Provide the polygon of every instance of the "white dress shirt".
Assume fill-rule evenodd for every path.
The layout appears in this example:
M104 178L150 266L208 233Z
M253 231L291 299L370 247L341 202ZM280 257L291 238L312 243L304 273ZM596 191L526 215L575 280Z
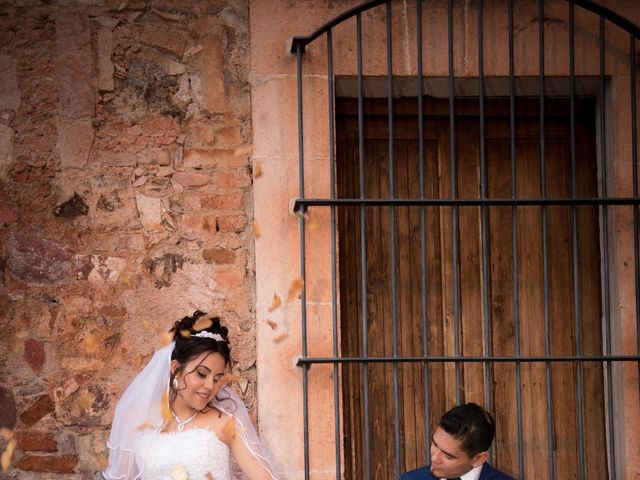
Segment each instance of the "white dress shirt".
M461 480L478 480L480 476L482 469L482 464L476 467L475 467L465 474L460 477ZM446 479L440 479L443 480L448 480Z

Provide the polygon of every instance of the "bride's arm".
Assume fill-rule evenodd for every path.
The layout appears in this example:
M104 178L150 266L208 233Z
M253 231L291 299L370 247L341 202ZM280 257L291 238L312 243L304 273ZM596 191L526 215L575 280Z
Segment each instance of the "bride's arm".
M248 480L278 480L260 461L256 456L243 441L241 436L236 430L234 418L229 418L222 433L223 441L228 444L235 459L244 474Z

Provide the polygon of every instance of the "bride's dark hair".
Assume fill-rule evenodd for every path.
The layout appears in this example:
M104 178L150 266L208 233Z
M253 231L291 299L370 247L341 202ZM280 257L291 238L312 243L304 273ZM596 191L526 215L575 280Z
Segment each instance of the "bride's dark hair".
M204 352L213 352L218 353L223 356L226 365L230 364L230 349L228 337L228 329L222 325L219 317L215 316L207 317L205 313L197 310L193 315L184 317L180 320L176 321L170 332L174 334L175 347L172 354L171 359L176 360L183 365ZM201 332L207 332L221 337L222 341L206 336L201 337L191 336Z
M218 316L207 317L204 312L196 311L193 315L184 317L176 322L170 331L174 336L175 346L170 358L177 361L180 365L176 372L171 373L169 386L175 395L174 379L176 375L181 372L186 364L203 353L218 353L224 358L225 366L230 366L231 362L230 349L228 337L228 329L222 325ZM218 337L218 339L207 336L192 336L201 332L207 332Z

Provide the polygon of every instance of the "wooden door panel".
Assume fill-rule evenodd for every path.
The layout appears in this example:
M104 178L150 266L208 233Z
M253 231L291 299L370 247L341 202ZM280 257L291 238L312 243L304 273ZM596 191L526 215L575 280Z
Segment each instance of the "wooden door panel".
M601 353L600 270L597 208L585 206L490 206L486 211L488 230L483 239L481 207L395 207L393 223L390 207L347 207L339 209L341 346L343 355L363 356L361 218L365 226L367 355L374 356L392 355L392 267L396 277L397 350L400 355L516 355L575 355L577 331L582 354ZM441 413L455 403L458 388L461 400L485 403L487 383L497 428L493 462L516 477L547 478L539 467L548 463L548 427L552 428L553 454L556 478L574 478L578 469L577 374L582 382L583 422L588 478L606 478L603 383L601 364L521 362L518 386L515 362L496 362L490 366L487 380L483 363L461 362L459 386L453 362L401 363L398 368L399 397L398 401L402 472L427 462L428 433ZM372 478L395 478L393 365L377 363L368 365L344 365L343 376L346 478L364 479L364 425L368 423ZM539 120L525 112L517 122L515 169L512 177L510 123L501 115L485 118L486 185L488 197L541 198L542 173L539 155ZM450 198L452 169L448 117L436 116L425 119L424 193L426 198ZM572 169L567 118L551 117L545 131L545 196L572 197ZM386 198L390 197L387 122L378 105L365 123L365 197ZM395 117L394 164L394 197L418 198L420 190L416 116ZM466 115L456 121L456 181L460 198L479 198L481 179L478 116ZM351 114L338 122L338 194L346 199L360 196L357 123ZM577 125L575 187L577 196L597 196L592 119L585 115ZM518 446L517 401L519 387L521 402L523 445ZM365 369L368 377L369 416L364 416ZM391 231L395 231L396 265L391 262ZM522 448L525 472L519 472L518 448ZM421 223L424 230L424 261L421 254ZM488 283L483 281L483 262L487 265ZM458 231L457 244L452 243L453 227ZM548 407L552 413L550 427L547 422ZM548 385L552 404L546 403ZM489 351L485 351L485 338L488 334ZM574 257L574 224L577 249ZM458 338L454 327L457 314Z

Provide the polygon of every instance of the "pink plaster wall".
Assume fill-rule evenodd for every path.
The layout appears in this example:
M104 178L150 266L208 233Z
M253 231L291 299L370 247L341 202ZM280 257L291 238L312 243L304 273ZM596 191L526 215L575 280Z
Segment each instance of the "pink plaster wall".
M256 301L258 362L258 390L261 428L286 471L287 478L302 478L302 373L295 363L301 352L300 305L298 299L277 310L269 311L274 294L284 298L292 280L300 276L299 253L299 218L291 213L292 200L298 196L297 107L295 57L287 51L287 38L305 35L360 2L354 1L273 1L253 0L250 7L253 139L253 162L262 166L263 175L254 183L255 222L260 225L261 236L256 241ZM323 36L308 47L303 59L305 191L307 197L328 196L328 161L329 151L326 42ZM606 34L611 55L607 59L607 74L612 76L607 95L609 126L608 137L610 196L628 190L629 155L628 94L628 37L609 27ZM317 217L319 229L306 229L308 282L307 291L310 353L331 356L331 323L328 209L311 209L307 223ZM633 242L629 211L615 210L610 219L613 242L611 264L615 284L612 292L617 352L635 353L635 298L631 255ZM312 403L310 410L311 452L311 478L334 478L335 454L331 368L313 366L309 375ZM638 371L632 362L615 371L613 381L616 386L616 441L620 478L638 478L640 467L638 430ZM454 58L456 75L472 77L478 74L476 2L454 2ZM444 76L448 75L446 2L438 1L424 11L424 75ZM516 64L516 75L538 75L538 12L534 2L515 1L515 58L527 59ZM414 2L393 2L393 75L408 76L416 75ZM568 76L568 27L563 18L567 3L548 1L545 13L546 75ZM503 2L485 2L485 44L484 75L499 76L508 75L507 31L494 26L506 24ZM363 14L363 74L374 76L386 75L386 35L383 8ZM576 75L598 75L597 22L576 8ZM356 75L355 21L350 21L334 29L334 75ZM631 0L602 2L635 23L640 22L640 13ZM289 336L274 345L274 337L283 328ZM275 321L278 327L273 331L267 320Z

